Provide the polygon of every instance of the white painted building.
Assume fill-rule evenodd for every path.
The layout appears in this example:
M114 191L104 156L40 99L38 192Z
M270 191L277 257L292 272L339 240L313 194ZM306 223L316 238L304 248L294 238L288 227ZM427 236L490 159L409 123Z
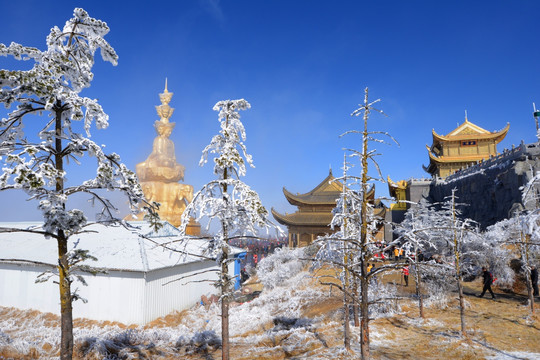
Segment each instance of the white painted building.
M78 294L89 302L75 301L73 305L73 316L97 320L117 321L126 324L145 324L159 317L188 308L200 301L202 295L217 293L217 289L207 279L217 280L217 272L198 273L217 268L215 261L202 259L196 256L202 254L205 240L192 240L182 249L193 255L187 255L167 250L153 243L164 244L177 239L180 230L167 223L158 233L154 233L147 223L132 223L140 229L128 230L123 227L108 227L93 225L87 228L90 232L70 237L69 248L88 250L98 261L85 261L88 265L106 270L108 274L84 274L88 287L76 282L72 283L72 290L78 289ZM55 269L58 257L56 240L29 233L17 232L13 233L0 233L0 306L36 310L58 314L60 310L58 285L53 283L54 277L45 283L35 283L36 278L45 271ZM0 223L0 227L26 228L39 225L35 223ZM164 285L168 282L192 274L189 278ZM234 272L235 263L230 264L230 273ZM140 234L147 235L152 241L142 238ZM234 254L238 255L243 251L235 249ZM29 264L20 260L32 261L36 264Z

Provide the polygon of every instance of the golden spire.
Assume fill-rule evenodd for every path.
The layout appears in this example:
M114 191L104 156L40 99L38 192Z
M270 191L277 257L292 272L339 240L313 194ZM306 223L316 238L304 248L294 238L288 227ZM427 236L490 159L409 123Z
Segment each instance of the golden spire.
M160 99L162 104L156 107L157 112L160 117L160 121L166 123L168 123L170 118L174 112L174 108L169 107L169 102L171 101L173 94L173 93L168 91L167 86L167 77L165 83L165 88L163 93L159 94Z

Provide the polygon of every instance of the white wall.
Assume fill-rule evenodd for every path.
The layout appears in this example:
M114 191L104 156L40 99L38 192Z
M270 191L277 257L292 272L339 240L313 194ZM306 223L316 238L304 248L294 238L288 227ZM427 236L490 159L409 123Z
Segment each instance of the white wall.
M199 262L179 265L175 267L162 269L153 271L147 274L147 285L145 291L144 322L147 323L158 317L168 314L178 309L178 311L188 308L201 301L201 295L217 294L218 290L213 286L211 282L204 280L217 280L218 276L216 272L208 272L195 275L196 274L211 269L217 269L215 261L203 261ZM170 281L186 275L193 275L193 276L165 285L164 284Z
M109 271L109 274L100 274L93 276L85 273L84 277L89 286L84 286L79 283L72 284L72 291L78 288L78 292L82 297L88 299L87 304L77 300L73 305L73 316L105 321L117 321L126 324L143 324L143 309L145 285L144 275L142 272L116 271Z
M51 281L45 283L35 284L36 277L51 267L0 263L0 306L9 307L14 307L22 309L34 309L45 312L59 313L59 293L58 286Z
M77 289L80 296L87 299L88 303L77 301L73 303L73 316L97 320L117 321L126 324L144 324L175 311L181 311L198 303L202 295L217 294L218 290L210 282L201 280L215 280L219 277L216 272L206 272L163 286L168 281L177 279L181 276L196 274L212 268L217 269L215 261L200 261L152 271L147 273L123 271L111 271L107 274L91 275L86 273L84 277L89 286L84 286L77 282L72 284L72 291ZM45 283L36 284L35 280L39 274L48 269L44 266L35 266L0 263L0 306L24 309L32 309L59 314L60 310L58 286L50 280ZM232 276L234 269L234 263L230 264L229 271Z

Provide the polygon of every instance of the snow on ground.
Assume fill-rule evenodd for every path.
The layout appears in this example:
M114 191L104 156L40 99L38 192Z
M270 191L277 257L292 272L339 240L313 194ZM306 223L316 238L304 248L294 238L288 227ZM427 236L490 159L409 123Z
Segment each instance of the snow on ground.
M484 359L489 360L517 360L515 359L524 360L536 360L540 359L540 354L536 353L522 352L497 352L497 353L493 355L489 355Z
M266 285L260 296L249 302L231 305L230 314L231 356L235 359L347 359L359 356L359 329L351 327L352 355L346 354L343 349L341 296L335 290L332 294L317 283L305 268L301 253L283 249L264 259L258 270L258 281ZM536 346L538 337L537 319L532 324L520 319L516 312L526 313L525 309L509 301L488 302L483 299L471 298L466 320L471 324L471 342L464 341L459 335L459 314L454 300L436 301L426 308L426 320L418 319L416 304L413 300L401 300L398 312L375 314L370 327L371 349L374 359L400 358L404 353L419 359L432 359L441 354L451 354L451 358L459 359L472 358L496 360L517 359L540 359L540 345ZM216 303L206 306L199 305L146 326L126 326L121 324L76 320L74 332L79 359L104 359L140 358L143 354L151 359L183 358L188 359L219 358L220 335L221 331L220 308ZM29 358L54 359L60 338L58 316L36 312L0 308L0 359L22 354ZM398 285L400 291L413 291Z

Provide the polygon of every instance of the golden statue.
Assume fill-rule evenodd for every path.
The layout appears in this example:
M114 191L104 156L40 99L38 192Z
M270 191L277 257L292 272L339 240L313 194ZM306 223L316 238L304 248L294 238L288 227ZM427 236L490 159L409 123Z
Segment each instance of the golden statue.
M157 181L174 182L183 181L185 167L176 162L174 143L169 137L176 123L165 122L161 120L156 121L154 125L158 134L153 143L153 150L146 160L136 165L136 172L141 182L150 181Z
M193 186L179 183L184 180L185 167L176 161L174 142L169 138L176 123L168 121L175 110L168 105L174 93L168 92L166 80L164 92L160 94L161 105L155 107L161 119L153 123L158 135L154 140L152 152L145 161L136 165L136 172L142 187L145 196L148 201L160 203L159 213L160 217L175 226L179 226L181 222L181 216L186 207L193 199ZM200 226L192 220L187 230L188 234L195 235L200 234Z

